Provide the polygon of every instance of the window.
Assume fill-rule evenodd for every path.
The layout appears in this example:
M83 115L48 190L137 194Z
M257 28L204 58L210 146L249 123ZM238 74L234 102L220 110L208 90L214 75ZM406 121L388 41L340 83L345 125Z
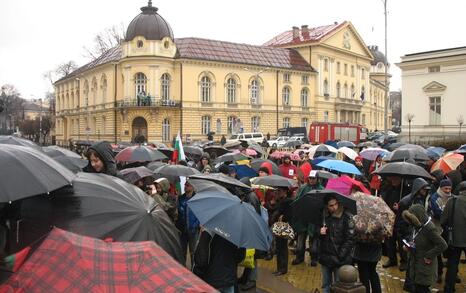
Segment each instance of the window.
M260 96L260 85L258 80L256 79L255 79L251 81L250 90L251 105L252 104L257 105L259 104Z
M308 118L302 118L301 121L301 125L302 127L306 127L307 130L308 124Z
M211 81L209 77L207 76L203 76L201 79L201 101L203 102L207 102L207 103L211 101ZM209 124L209 128L210 130L210 126Z
M429 115L429 121L430 125L440 125L441 123L441 97L437 96L435 97L429 97L429 104L430 108Z
M344 75L348 75L348 65L346 64L344 64Z
M355 76L354 65L351 65L351 77L354 77Z
M105 103L106 102L107 92L107 79L104 77L103 76L101 80L102 96L102 103Z
M362 124L365 125L366 123L366 114L362 114L361 116L362 120Z
M162 141L170 141L170 120L167 118L166 117L163 121L162 126Z
M351 86L351 97L354 98L355 94L355 88L353 83Z
M301 100L301 106L304 107L308 107L308 100L309 92L307 88L303 88L301 91L301 96L300 94Z
M362 85L361 90L360 98L363 102L365 99L365 87L363 86Z
M328 73L328 59L324 59L324 71L327 71Z
M237 118L233 116L229 116L228 118L227 116L227 134L237 133L236 129L237 123Z
M340 82L337 82L336 87L336 96L340 98L341 96L341 87Z
M135 77L135 83L136 95L140 94L144 94L144 96L146 92L146 88L147 80L146 75L143 73L137 73Z
M290 104L290 88L288 87L284 87L282 91L282 97L283 105L285 106L289 106Z
M344 98L348 98L348 85L345 83L343 91L344 91Z
M340 62L337 62L336 64L337 68L336 69L336 73L339 74L341 73Z
M431 73L440 72L440 66L432 66L428 67L428 72Z
M309 82L309 76L307 75L303 75L302 78L302 84L307 85Z
M284 72L283 77L284 82L290 82L290 74L289 73L285 73Z
M229 78L227 81L227 102L230 103L236 103L236 80L232 78Z
M258 132L260 128L260 117L256 116L253 116L251 119L251 131L254 132Z
M89 85L87 80L85 80L84 87L84 91L83 89L84 95L84 106L86 107L88 106L88 102L89 98L88 99L89 91ZM61 108L62 110L64 106L62 102Z
M329 96L329 92L328 83L327 79L325 79L323 84L323 88L324 96Z
M139 40L138 42L137 40L137 46L138 48L142 48L143 46L143 41Z
M363 79L364 81L365 77L365 70L363 67L361 70L361 79Z
M289 117L285 117L284 119L283 117L283 128L286 128L290 127L290 119Z
M324 122L328 122L329 120L329 112L328 111L324 111Z
M216 121L216 132L217 134L221 134L222 132L222 123L220 118L219 117Z
M170 76L168 73L164 73L161 77L161 99L166 101L170 99Z
M211 117L209 116L202 116L201 120L201 124L202 134L205 135L209 134L211 130Z
M96 105L97 95L98 86L97 83L96 79L94 78L92 82L92 86L91 90L92 92L92 99L93 105ZM67 100L67 107L69 106L69 102Z

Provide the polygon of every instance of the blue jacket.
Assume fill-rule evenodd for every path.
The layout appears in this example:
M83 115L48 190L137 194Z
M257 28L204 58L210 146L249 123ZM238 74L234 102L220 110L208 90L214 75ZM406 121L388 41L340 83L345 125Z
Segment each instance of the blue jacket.
M178 218L176 223L178 228L183 234L188 233L192 234L198 231L200 225L199 221L192 211L188 208L187 203L188 199L185 193L178 198ZM192 197L196 196L194 193Z

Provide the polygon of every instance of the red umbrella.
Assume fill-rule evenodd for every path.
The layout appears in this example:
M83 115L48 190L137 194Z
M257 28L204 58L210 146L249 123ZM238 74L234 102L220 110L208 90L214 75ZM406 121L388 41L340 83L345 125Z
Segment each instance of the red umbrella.
M109 243L98 239L82 236L59 229L55 227L43 242L20 268L8 281L0 286L0 292L141 292L216 292L213 288L179 264L162 249L153 242L121 242Z
M455 153L451 153L444 156L438 160L433 164L431 168L431 172L439 169L443 171L446 174L456 169L464 160L464 155Z

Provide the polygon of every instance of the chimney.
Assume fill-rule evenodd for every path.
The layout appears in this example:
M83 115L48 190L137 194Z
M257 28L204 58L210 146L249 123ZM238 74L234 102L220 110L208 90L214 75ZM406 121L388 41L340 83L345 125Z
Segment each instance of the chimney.
M305 38L309 38L309 30L308 25L303 25L301 26L302 36Z
M293 26L292 29L293 36L293 40L299 39L299 28L295 26Z

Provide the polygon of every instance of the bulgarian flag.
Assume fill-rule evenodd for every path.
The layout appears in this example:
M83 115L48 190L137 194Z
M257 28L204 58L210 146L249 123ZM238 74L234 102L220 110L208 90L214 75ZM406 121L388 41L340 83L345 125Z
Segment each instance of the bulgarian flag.
M21 265L23 264L27 257L31 249L32 248L28 246L15 254L8 256L3 259L3 262L8 270L12 272L17 272Z
M179 132L178 132L175 143L174 150L172 157L172 162L177 165L179 161L186 160L186 158L183 147L182 142L182 140ZM180 176L180 181L176 183L176 189L179 193L179 195L183 194L184 192L184 186L186 181L186 177L182 176Z

